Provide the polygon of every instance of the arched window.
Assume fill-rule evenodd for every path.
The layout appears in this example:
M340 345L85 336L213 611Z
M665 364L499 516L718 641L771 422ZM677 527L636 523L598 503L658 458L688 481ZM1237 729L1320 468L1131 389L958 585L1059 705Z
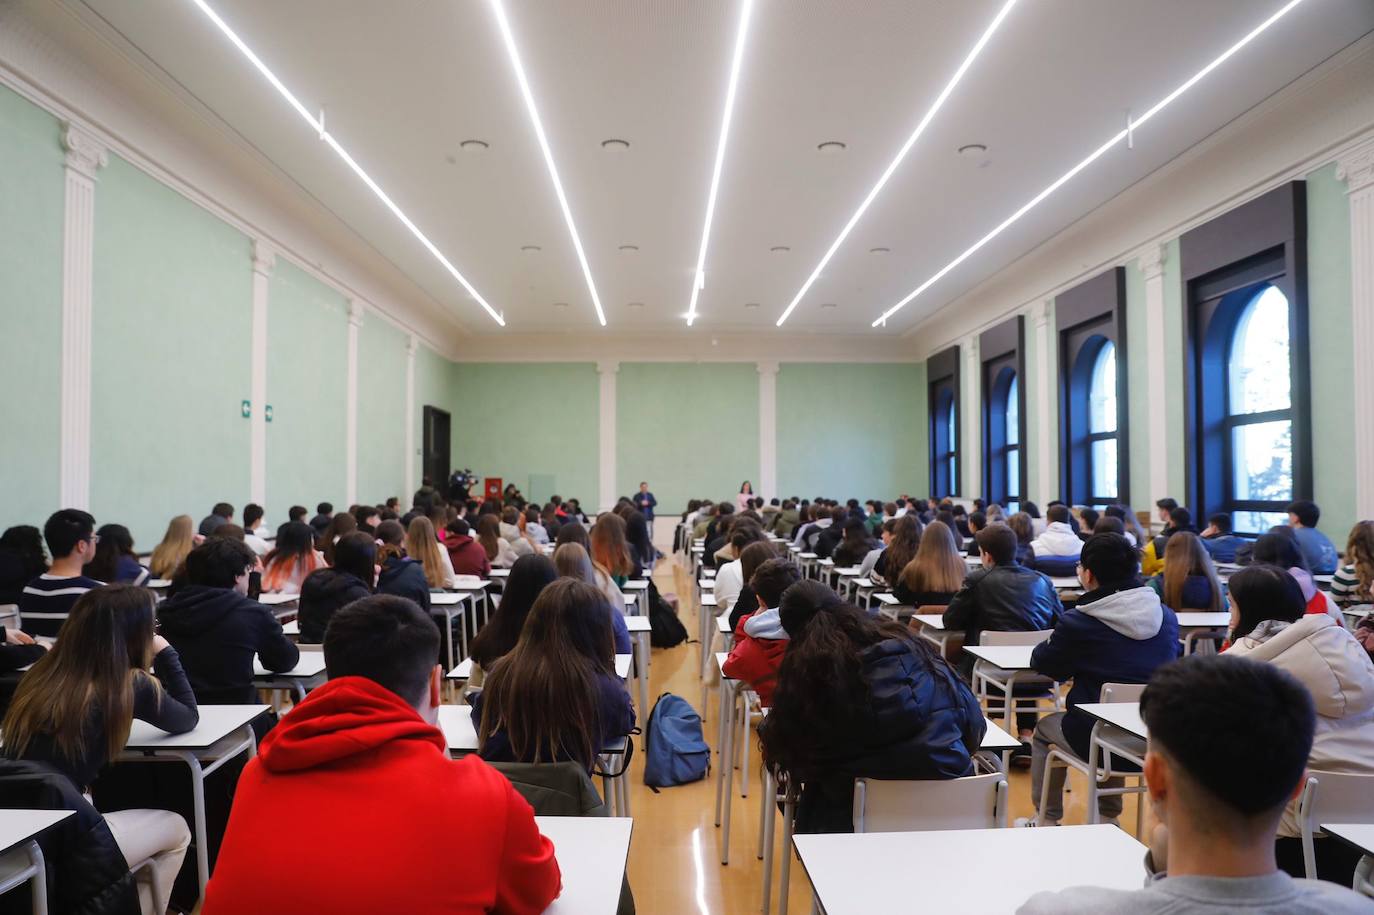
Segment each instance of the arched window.
M1226 357L1226 436L1229 498L1238 511L1233 520L1236 530L1261 531L1286 519L1282 507L1294 497L1289 301L1275 285L1263 284L1249 299L1234 320Z
M932 355L927 363L929 419L929 461L930 495L939 498L960 493L959 467L960 451L959 419L960 365L959 347L955 346Z
M1094 503L1106 503L1117 500L1119 475L1117 372L1116 345L1109 340L1103 340L1093 359L1088 391L1088 420L1090 500Z

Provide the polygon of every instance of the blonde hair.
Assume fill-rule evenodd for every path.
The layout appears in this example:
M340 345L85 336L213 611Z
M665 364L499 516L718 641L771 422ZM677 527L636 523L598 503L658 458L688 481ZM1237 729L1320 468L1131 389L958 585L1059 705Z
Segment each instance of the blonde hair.
M439 543L433 526L429 518L422 515L414 518L411 522L405 537L405 549L408 556L421 562L426 579L430 587L444 587L446 583L446 571L440 551Z
M966 572L966 565L955 544L953 531L944 523L933 523L926 528L915 556L901 571L901 582L910 590L920 593L955 593L962 587Z
M1222 589L1209 553L1195 534L1184 530L1171 535L1166 544L1163 569L1162 592L1163 604L1176 611L1188 609L1217 611L1222 608L1221 597ZM1208 579L1211 593L1209 607L1182 607L1184 589L1188 576L1201 575Z
M152 553L149 566L153 577L164 579L173 578L194 546L194 531L192 517L182 514L171 519L164 537Z

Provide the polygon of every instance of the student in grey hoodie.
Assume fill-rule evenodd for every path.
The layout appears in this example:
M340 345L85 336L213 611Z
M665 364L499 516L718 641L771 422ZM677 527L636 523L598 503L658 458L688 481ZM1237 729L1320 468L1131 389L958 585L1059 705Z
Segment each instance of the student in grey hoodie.
M1032 800L1038 809L1050 746L1067 747L1086 760L1093 720L1075 706L1098 702L1103 683L1145 683L1157 668L1178 657L1178 622L1174 611L1162 605L1158 595L1140 580L1137 550L1119 533L1094 534L1083 546L1078 575L1085 592L1075 607L1061 615L1052 636L1033 650L1031 664L1036 671L1057 681L1074 680L1068 696L1069 711L1040 718L1032 742ZM1047 824L1057 825L1063 814L1062 795L1066 769L1052 769L1045 810L1038 810L1038 820L1018 820L1018 825ZM1099 796L1099 815L1112 822L1122 813L1121 795ZM1116 787L1120 780L1112 779L1107 786Z
M1141 698L1140 711L1150 735L1144 770L1151 801L1160 819L1144 862L1147 878L1143 889L1129 890L1082 886L1034 895L1018 911L1020 915L1221 915L1242 912L1258 915L1370 915L1374 902L1336 883L1292 878L1276 866L1274 835L1289 800L1299 792L1314 734L1314 708L1308 689L1277 667L1240 657L1194 655L1158 670Z

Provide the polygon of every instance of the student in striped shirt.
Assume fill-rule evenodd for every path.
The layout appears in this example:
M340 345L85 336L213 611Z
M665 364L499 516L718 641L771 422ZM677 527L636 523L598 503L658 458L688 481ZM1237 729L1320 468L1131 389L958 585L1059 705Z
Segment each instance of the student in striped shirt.
M71 608L82 595L104 583L83 575L83 568L94 556L99 537L94 532L95 520L89 513L75 509L63 509L53 514L44 525L44 538L53 560L47 572L30 581L22 591L19 607L26 631L33 635L56 637Z
M1374 521L1364 520L1356 523L1350 533L1345 551L1344 564L1339 567L1333 577L1330 594L1341 608L1374 603Z

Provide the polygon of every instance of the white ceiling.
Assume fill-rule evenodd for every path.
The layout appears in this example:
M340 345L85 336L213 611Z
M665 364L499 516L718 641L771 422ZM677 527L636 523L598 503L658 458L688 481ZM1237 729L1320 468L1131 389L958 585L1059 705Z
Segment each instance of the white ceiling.
M695 329L684 327L739 8L736 1L506 0L509 17L613 333L750 331L765 335L999 7L1003 0L758 0L747 47ZM211 4L310 110L325 108L327 127L508 321L502 331L380 204L188 0L83 0L159 69L387 256L476 334L595 329L592 305L487 0L210 0ZM856 333L1045 186L1277 9L1281 0L1021 0L786 325L792 331ZM1137 133L1133 150L1115 149L903 310L881 334L905 330L1374 28L1374 4L1366 0L1308 0ZM971 142L989 146L985 161L960 157L955 149ZM630 141L623 153L601 148L608 137ZM846 142L842 153L818 153L817 143ZM484 152L459 149L471 137L491 144Z

